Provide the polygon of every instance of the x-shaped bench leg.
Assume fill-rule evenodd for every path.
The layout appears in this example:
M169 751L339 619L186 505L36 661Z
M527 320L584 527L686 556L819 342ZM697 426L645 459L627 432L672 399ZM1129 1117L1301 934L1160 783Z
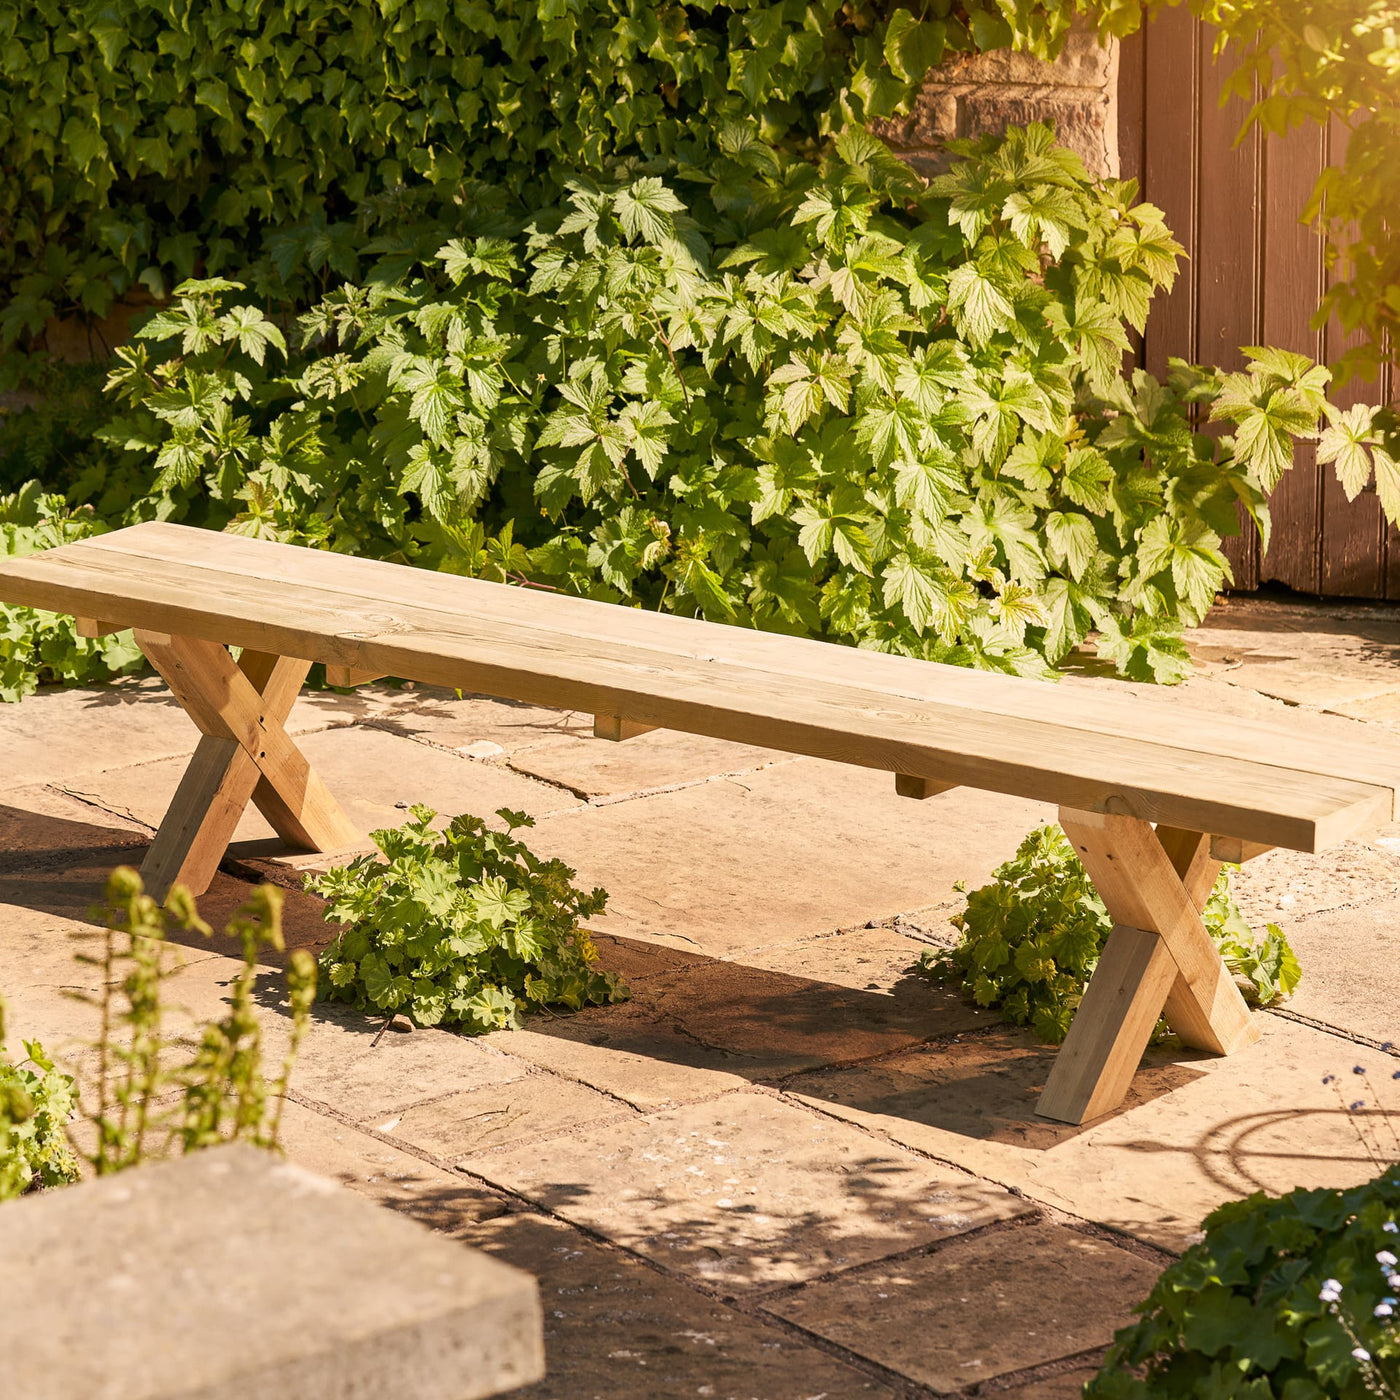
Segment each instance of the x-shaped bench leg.
M137 630L137 642L203 736L141 868L146 887L155 899L164 900L173 884L182 883L197 895L207 890L250 798L287 845L309 850L332 850L358 843L360 837L285 731L284 724L311 663L245 650L237 664L225 648L214 643Z
M1259 1031L1201 920L1200 912L1212 889L1219 866L1210 858L1208 835L1152 826L1137 818L1060 809L1060 820L1115 924L1037 1105L1040 1116L1077 1124L1112 1110L1123 1100L1159 1017L1163 1014L1185 1045L1227 1055L1258 1038Z

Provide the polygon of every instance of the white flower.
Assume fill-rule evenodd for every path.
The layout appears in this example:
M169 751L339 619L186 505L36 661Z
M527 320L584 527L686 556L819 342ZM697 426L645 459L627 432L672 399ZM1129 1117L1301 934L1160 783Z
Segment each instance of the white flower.
M1326 1279L1318 1296L1324 1302L1334 1302L1338 1300L1342 1291L1342 1286L1337 1279Z
M1386 1221L1382 1227L1385 1232L1392 1233L1400 1233L1400 1225L1393 1221Z
M1371 1361L1371 1355L1365 1348L1357 1346L1352 1352L1353 1357L1361 1361Z
M1394 1312L1394 1308L1391 1303L1383 1301L1374 1308L1374 1316L1379 1317L1387 1317L1392 1316Z
M1377 1261L1384 1266L1392 1268L1398 1263L1397 1256L1388 1250L1382 1250L1375 1255Z

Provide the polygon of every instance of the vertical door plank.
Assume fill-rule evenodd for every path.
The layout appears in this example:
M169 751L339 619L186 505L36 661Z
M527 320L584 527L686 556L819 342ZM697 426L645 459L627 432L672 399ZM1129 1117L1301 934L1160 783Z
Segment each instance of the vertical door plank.
M1196 361L1196 288L1198 139L1200 116L1198 22L1183 5L1156 12L1144 31L1142 196L1163 210L1167 223L1186 253L1172 291L1155 297L1149 315L1145 349L1145 366L1152 375L1163 379L1170 356Z
M1231 371L1243 367L1241 348L1259 343L1259 283L1261 142L1256 130L1236 142L1250 105L1236 95L1221 103L1224 80L1235 61L1229 52L1217 61L1213 52L1215 30L1202 26L1197 36L1202 68L1200 130L1200 194L1196 274L1199 280L1197 347L1202 361ZM1259 563L1258 538L1252 524L1240 510L1241 534L1225 542L1225 552L1234 570L1234 587L1250 590L1258 586Z
M1330 466L1322 476L1323 507L1320 579L1321 592L1333 596L1378 598L1384 596L1384 520L1376 495L1366 492L1350 503ZM1378 385L1355 381L1346 386L1334 385L1330 397L1342 408L1358 402L1375 401ZM1345 124L1334 119L1327 132L1328 164L1334 164L1344 159L1348 134ZM1325 329L1325 351L1328 362L1337 360L1351 342L1335 319Z
M1292 131L1287 137L1267 136L1264 146L1262 320L1261 343L1322 359L1324 346L1321 334L1309 325L1324 287L1323 240L1299 219L1324 164L1324 143L1322 129L1310 124ZM1315 595L1321 589L1322 477L1312 443L1299 446L1293 468L1286 473L1271 497L1273 539L1261 566L1261 581L1274 581Z

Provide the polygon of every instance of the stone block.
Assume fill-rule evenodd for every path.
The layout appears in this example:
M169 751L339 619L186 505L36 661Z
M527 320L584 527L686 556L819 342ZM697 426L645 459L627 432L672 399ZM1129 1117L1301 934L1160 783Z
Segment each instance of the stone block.
M960 53L951 55L930 77L935 82L1004 86L1018 84L1071 88L1104 89L1116 82L1118 53L1116 43L1101 45L1093 29L1081 23L1068 34L1060 54L1049 63L1030 54L1003 49L982 53Z
M0 1296L6 1297L6 1392L30 1400L176 1400L339 1400L348 1395L403 1394L419 1400L477 1400L538 1380L544 1371L537 1286L527 1274L434 1235L394 1212L379 1210L319 1177L255 1149L239 1146L216 1149L8 1204L0 1244Z
M1032 1222L951 1241L928 1254L881 1265L765 1299L761 1306L811 1332L941 1393L961 1392L965 1387L1107 1345L1116 1330L1132 1321L1132 1305L1148 1294L1159 1266L1114 1244L1056 1224Z
M1027 1205L1009 1193L876 1140L856 1129L763 1093L740 1091L714 1100L586 1129L555 1139L546 1150L531 1146L477 1154L461 1164L474 1175L523 1195L556 1214L653 1260L727 1291L739 1292L810 1279L1027 1213Z

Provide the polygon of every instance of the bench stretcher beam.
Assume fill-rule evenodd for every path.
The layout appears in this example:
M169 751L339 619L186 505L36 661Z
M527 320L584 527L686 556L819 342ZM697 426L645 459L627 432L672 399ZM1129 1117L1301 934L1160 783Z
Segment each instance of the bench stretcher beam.
M236 664L226 649L214 643L138 630L135 640L200 731L202 736L141 869L149 894L162 902L177 882L199 895L207 890L248 802L252 800L284 842L295 848L322 852L356 844L361 838L283 728L311 664L307 661L245 650Z
M1131 817L1060 809L1060 820L1115 924L1055 1063L1036 1111L1043 1117L1079 1124L1116 1108L1125 1096L1159 1017L1163 1016L1186 1045L1228 1055L1257 1039L1260 1032L1199 916L1220 871L1207 835L1162 827Z

